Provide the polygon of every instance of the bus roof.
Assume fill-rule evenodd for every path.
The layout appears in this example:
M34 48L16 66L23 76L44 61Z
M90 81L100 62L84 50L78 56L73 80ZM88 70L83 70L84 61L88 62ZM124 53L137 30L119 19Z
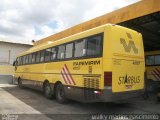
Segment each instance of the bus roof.
M155 50L157 51L149 51L145 52L145 55L155 55L160 54L160 50Z
M55 41L49 41L46 43L44 43L40 45L34 46L28 50L20 54L20 55L17 57L22 56L35 52L48 48L49 48L55 45L63 44L63 43L72 41L76 39L81 39L81 38L95 34L99 34L98 33L97 31L101 31L99 33L103 32L105 28L105 27L110 26L123 27L121 28L129 29L118 25L110 24L104 24L106 25L102 25L88 30L72 35ZM131 30L133 31L137 32L135 30ZM70 39L71 38L73 39ZM68 40L69 39L71 40Z

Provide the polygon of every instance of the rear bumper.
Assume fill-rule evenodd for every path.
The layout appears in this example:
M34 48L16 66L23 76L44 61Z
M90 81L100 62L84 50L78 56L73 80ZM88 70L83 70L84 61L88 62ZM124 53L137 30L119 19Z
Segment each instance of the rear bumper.
M66 96L67 98L82 102L86 103L89 102L112 102L126 100L131 98L138 97L144 93L144 89L140 90L131 91L125 92L121 92L113 93L111 89L98 90L92 89L80 88L74 87L70 87L70 88L69 90L66 86L65 89ZM101 92L100 94L96 94L95 91L99 91Z
M103 92L102 90L101 101L105 102L109 102L118 101L125 100L136 97L140 97L140 94L141 96L144 92L144 89L140 90L129 91L123 92L117 92L115 93L111 91L113 90L109 89L105 89Z

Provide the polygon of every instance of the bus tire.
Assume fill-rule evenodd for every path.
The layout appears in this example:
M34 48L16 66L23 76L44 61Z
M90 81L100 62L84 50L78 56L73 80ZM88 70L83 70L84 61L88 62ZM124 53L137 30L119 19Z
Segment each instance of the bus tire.
M64 87L60 82L56 87L56 98L57 102L62 103L60 104L64 104L68 102L67 97L66 99Z
M44 94L47 99L52 99L53 97L53 92L51 86L49 82L46 82L44 85Z
M18 86L19 88L23 88L22 81L22 79L20 78L18 78Z

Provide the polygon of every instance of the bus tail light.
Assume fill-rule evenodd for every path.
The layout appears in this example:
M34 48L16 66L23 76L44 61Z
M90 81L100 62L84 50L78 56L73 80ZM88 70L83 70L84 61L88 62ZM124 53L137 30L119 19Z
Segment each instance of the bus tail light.
M112 86L112 72L104 72L104 86Z
M94 91L94 93L100 95L101 93L101 91Z

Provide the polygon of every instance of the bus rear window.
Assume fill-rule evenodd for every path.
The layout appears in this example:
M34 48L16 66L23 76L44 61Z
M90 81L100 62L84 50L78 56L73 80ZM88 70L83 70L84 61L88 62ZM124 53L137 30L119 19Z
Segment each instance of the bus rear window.
M155 63L156 65L160 65L160 55L156 55L158 56L155 56Z
M146 65L154 65L154 56L146 56Z
M150 56L146 56L146 65L150 66L155 65L160 65L160 55L148 55Z

